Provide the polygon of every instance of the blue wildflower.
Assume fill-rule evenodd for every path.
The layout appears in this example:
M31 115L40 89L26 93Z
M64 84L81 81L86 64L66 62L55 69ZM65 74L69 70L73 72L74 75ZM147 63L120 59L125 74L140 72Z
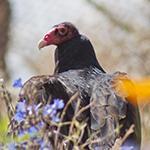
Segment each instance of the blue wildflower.
M50 114L50 117L52 117L56 115L57 115L57 110L55 109L54 108Z
M57 122L61 121L60 120L57 114L57 112L58 110L63 108L64 107L64 103L63 100L55 99L54 100L53 104L49 104L45 106L44 107L43 112L44 116L49 115L51 117L52 121Z
M54 99L53 107L54 105L56 108L57 109L62 109L64 107L64 103L63 100L58 99Z
M95 148L94 146L94 150L99 150L100 149L97 145Z
M132 146L123 146L122 145L121 150L134 150L134 147Z
M43 138L39 137L41 138L37 138L36 140L39 145L42 145L43 143Z
M137 145L131 141L129 140L125 142L124 145L121 146L121 150L131 150L138 149L138 145Z
M38 128L42 128L44 126L44 122L42 121L40 121L37 125Z
M40 110L38 110L40 106L41 105L31 105L27 107L28 114L31 115L34 113L36 113L37 116L39 111Z
M28 134L29 132L30 136L34 136L38 131L39 130L35 127L33 126L28 129Z
M25 135L26 134L25 130L19 130L18 133L19 138L20 137Z
M55 105L49 105L51 104L44 106L43 111L44 116L49 115L51 118L54 114L55 116L57 112L57 108L53 106Z
M22 81L21 77L20 79L19 77L18 79L14 80L13 85L13 87L17 88L21 88L23 86Z
M52 121L57 122L61 121L60 120L57 114L57 112L58 110L63 108L64 107L64 103L63 100L58 99L54 99L54 100L53 104L49 104L44 107L43 112L44 115L49 115L51 117Z
M6 146L8 146L8 150L17 150L16 145L16 143L10 143Z
M14 116L14 119L19 123L23 121L26 117L26 114L22 113L18 112L20 113L16 113Z
M25 142L19 143L21 144L21 148L22 150L26 150L27 148L27 141Z
M37 140L36 141L40 146L40 150L43 150L44 149L46 145L44 140L42 139L44 138L39 137L35 139Z
M19 123L23 121L24 119L25 121L26 115L26 106L25 101L21 102L18 102L16 106L16 112L14 116L14 119Z
M34 107L32 106L28 106L27 109L29 115L32 115Z
M60 120L61 119L57 116L52 116L52 121L55 122L59 122Z
M49 115L51 114L54 109L53 110L52 105L48 105L44 106L43 110L43 114L44 116Z
M26 104L25 100L23 101L21 101L17 103L16 108L16 112L23 112L21 113L26 112Z
M34 126L31 126L30 128L22 130L23 129L19 130L18 135L19 136L21 136L19 137L26 135L24 134L28 134L32 137L33 137L37 134L35 133L38 133L38 129Z

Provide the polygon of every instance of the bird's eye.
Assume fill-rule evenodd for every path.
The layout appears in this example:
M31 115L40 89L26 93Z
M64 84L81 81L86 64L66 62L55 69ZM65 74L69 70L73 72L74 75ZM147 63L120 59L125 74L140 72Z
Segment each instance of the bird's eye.
M63 28L60 28L58 31L61 36L65 36L67 33L67 29Z

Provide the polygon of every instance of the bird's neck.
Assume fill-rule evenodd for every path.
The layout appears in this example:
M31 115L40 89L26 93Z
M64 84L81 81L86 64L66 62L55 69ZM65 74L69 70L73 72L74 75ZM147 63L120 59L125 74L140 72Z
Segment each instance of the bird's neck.
M85 68L92 67L92 66L98 68L104 72L103 68L100 66L95 55L94 49L93 48L89 40L85 37L81 35L79 35L71 40L64 43L58 46L55 52L55 74L63 72L74 69L81 69Z

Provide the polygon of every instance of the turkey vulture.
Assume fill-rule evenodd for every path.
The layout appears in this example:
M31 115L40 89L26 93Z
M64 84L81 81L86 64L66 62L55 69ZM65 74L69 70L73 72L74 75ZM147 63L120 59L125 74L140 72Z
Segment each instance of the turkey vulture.
M86 106L91 103L93 103L90 108L85 111L81 115L78 119L81 120L85 120L87 123L89 128L85 132L83 138L83 143L89 136L88 130L90 127L90 132L96 132L94 139L102 139L97 143L92 145L93 149L96 147L101 150L107 150L111 148L115 142L118 137L123 136L128 128L133 124L135 125L135 132L130 135L123 145L134 146L133 149L140 149L141 135L140 122L140 118L137 104L132 104L125 100L125 98L118 95L115 91L112 84L114 79L117 75L117 73L111 74L107 74L104 70L99 64L95 54L94 49L91 43L87 37L79 33L78 29L71 23L67 22L64 22L57 25L53 26L51 30L46 33L44 37L39 43L39 49L49 45L56 45L57 47L55 51L55 70L52 76L48 75L38 76L33 77L26 82L20 92L20 97L26 98L27 100L31 100L36 99L37 103L40 101L43 95L45 99L49 99L49 97L55 98L59 98L63 99L66 104L69 99L74 93L78 92L79 96L81 100L81 108ZM73 102L71 106L68 108L65 119L68 120L73 117L74 109L78 102ZM120 129L119 133L115 131L119 127ZM61 131L65 134L67 134L67 128L66 131Z

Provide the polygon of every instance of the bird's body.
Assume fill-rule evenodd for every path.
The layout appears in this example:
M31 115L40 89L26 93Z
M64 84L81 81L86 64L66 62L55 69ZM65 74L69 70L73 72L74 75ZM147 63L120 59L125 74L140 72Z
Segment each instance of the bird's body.
M81 102L81 107L84 107L90 103L95 102L95 105L92 106L89 111L84 112L81 116L80 120L84 120L89 119L90 122L89 125L93 132L99 131L99 134L94 138L99 139L97 138L103 139L103 142L99 142L99 145L102 150L105 149L110 149L113 145L116 139L116 138L120 137L120 135L123 137L127 130L128 129L129 129L132 124L136 124L135 126L135 130L136 132L130 136L129 137L130 144L136 146L140 143L140 121L139 116L138 107L129 103L125 100L125 97L121 97L117 95L115 89L114 91L112 83L116 75L116 73L112 74L107 74L102 71L98 69L93 67L88 67L90 68L86 68L77 70L71 70L61 73L58 74L58 78L57 78L61 83L67 87L67 92L70 96L77 92L79 92L80 97L82 101ZM115 130L120 128L121 129L119 133L115 132L117 131ZM75 108L76 103L74 103L72 108ZM137 146L135 149L138 150Z
M126 130L134 123L136 132L135 132L129 136L130 142L135 144L139 146L136 150L140 147L140 136L138 136L137 133L140 135L140 119L137 106L131 104L125 100L125 97L122 98L118 96L113 87L113 81L117 74L107 74L99 64L96 57L93 47L89 40L84 36L80 34L74 26L70 23L64 23L57 25L48 33L46 35L40 44L40 48L48 45L53 44L57 45L55 53L55 61L56 65L55 70L53 76L42 76L34 77L25 83L21 91L20 96L29 99L36 96L39 101L42 94L48 99L49 96L56 98L62 98L67 104L67 100L74 94L78 91L81 102L81 107L87 106L90 102L96 103L89 109L83 113L79 119L80 121L86 120L91 132L95 132L99 131L94 138L99 138L103 140L92 146L99 146L99 150L107 150L111 148L115 142L117 138L124 135ZM74 109L77 102L74 102L69 110L69 115L65 117L70 120L73 115ZM28 94L32 88L38 91L39 95L35 95L38 92ZM90 135L86 134L83 141L85 141ZM119 127L121 128L119 134L115 129ZM65 41L65 36L69 35L68 36ZM72 34L70 33L72 28ZM61 38L63 39L61 42Z

